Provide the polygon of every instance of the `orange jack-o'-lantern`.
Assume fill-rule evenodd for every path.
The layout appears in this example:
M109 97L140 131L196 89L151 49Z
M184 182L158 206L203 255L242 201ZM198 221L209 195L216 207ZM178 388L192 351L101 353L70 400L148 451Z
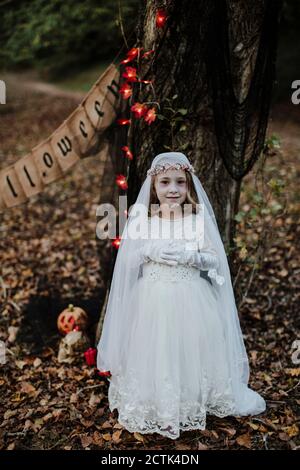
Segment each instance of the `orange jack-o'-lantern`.
M57 321L57 326L60 333L65 334L73 330L82 330L86 329L88 322L88 317L86 312L82 308L69 304L68 308L64 309L59 315Z

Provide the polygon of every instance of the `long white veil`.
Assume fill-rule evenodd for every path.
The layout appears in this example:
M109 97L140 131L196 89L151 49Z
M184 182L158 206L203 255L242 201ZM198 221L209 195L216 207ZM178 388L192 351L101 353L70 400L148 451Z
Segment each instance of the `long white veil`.
M126 357L127 340L133 317L143 312L135 312L130 299L135 293L140 272L140 267L135 254L146 240L142 238L133 238L132 233L136 232L136 219L137 213L141 225L147 223L150 198L151 175L147 174L136 201L131 209L122 234L114 269L107 307L101 336L98 346L97 366L100 371L109 371L113 375L121 372L122 357ZM214 283L214 288L216 292L219 318L222 323L232 384L236 397L242 397L241 388L248 384L249 376L249 370L248 359L243 339L238 316L227 258L212 207L199 179L193 171L191 173L198 199L197 203L204 205L204 227L206 235L217 254L219 261L219 273L226 281L221 285ZM193 168L185 155L179 152L166 152L156 156L152 162L151 169L161 164L178 164L188 165ZM212 331L211 342L214 349L214 337ZM131 232L133 221L135 225L135 229Z

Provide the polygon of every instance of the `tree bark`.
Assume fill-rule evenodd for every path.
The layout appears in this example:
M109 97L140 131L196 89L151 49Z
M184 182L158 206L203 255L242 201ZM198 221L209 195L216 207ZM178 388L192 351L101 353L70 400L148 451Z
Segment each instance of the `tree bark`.
M269 40L267 55L261 39L268 24L266 15L270 15L270 0L166 0L165 5L167 16L166 26L157 28L155 21L156 12L161 6L161 0L141 0L136 46L142 48L142 53L155 50L150 60L139 59L137 65L139 79L152 81L152 86L144 84L135 85L131 103L147 103L147 107L160 106L157 112L168 119L157 119L149 125L142 119L133 119L128 135L128 144L135 157L128 167L128 207L135 202L142 183L154 157L160 153L171 150L185 153L193 165L213 206L221 235L227 251L232 247L236 224L234 217L238 209L242 179L239 175L238 168L244 169L245 157L250 155L246 172L250 170L262 150L270 101L269 96L264 100L262 94L254 94L253 85L255 76L266 80L268 89L272 88L274 77L274 46L279 8L273 14L271 27L274 34ZM226 138L226 125L215 120L221 105L231 94L237 103L237 107L228 111L232 133L226 142L227 162L220 147L219 134ZM218 69L227 64L229 56L231 69L224 74L224 84ZM227 41L215 29L218 24L222 25L222 20L228 22L221 29ZM254 139L254 134L249 127L261 130L260 140ZM262 106L265 120L260 121L256 106ZM231 148L234 159L231 173L230 168ZM183 116L184 121L175 121L174 116ZM259 52L261 71L256 61ZM167 109L171 105L176 114ZM187 114L177 113L185 109ZM101 315L103 321L105 305ZM101 328L97 328L99 337Z
M225 246L232 245L235 228L233 216L238 208L240 189L240 181L236 181L228 172L221 157L215 129L214 112L214 96L211 83L211 63L217 55L211 49L211 43L216 33L213 29L216 23L212 21L220 9L220 5L227 10L229 36L227 45L233 61L231 73L232 85L241 101L247 96L252 81L267 0L251 0L247 2L240 0L220 1L194 0L167 1L167 11L168 17L165 29L155 28L155 13L162 3L158 0L152 0L147 2L138 26L138 45L146 51L154 49L155 53L151 61L140 64L140 78L153 80L155 95L149 87L136 88L134 100L139 102L158 101L162 115L168 99L177 94L176 108L188 109L185 117L186 131L179 132L180 125L173 129L173 136L170 127L166 121L157 121L150 126L142 120L134 120L131 132L131 146L138 157L135 165L130 165L128 198L131 205L134 202L151 161L157 154L170 149L184 152L191 161L213 205ZM236 122L234 137L237 143L244 130ZM236 50L242 47L242 51L238 57ZM215 48L219 46L214 40Z

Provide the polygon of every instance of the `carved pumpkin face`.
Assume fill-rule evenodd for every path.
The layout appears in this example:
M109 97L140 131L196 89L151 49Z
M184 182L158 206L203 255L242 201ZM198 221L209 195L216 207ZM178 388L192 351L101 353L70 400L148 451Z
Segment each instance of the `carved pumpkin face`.
M88 322L88 317L85 311L79 307L74 307L71 303L67 308L62 311L58 317L57 322L57 326L60 333L65 334L73 330L82 330L86 329Z

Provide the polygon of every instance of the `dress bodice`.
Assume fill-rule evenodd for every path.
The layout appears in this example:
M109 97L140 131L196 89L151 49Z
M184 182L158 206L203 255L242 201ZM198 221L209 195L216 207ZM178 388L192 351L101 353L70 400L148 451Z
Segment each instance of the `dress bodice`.
M202 241L204 233L202 219L195 214L190 214L190 215L172 220L170 219L161 218L156 215L148 219L148 227L149 239L165 242L169 240L175 240L181 243Z
M198 221L195 213L188 216L171 220L154 216L148 220L148 228L149 240L163 246L167 245L175 240L179 244L189 245L191 249L197 249L197 244L203 235L203 227L199 218ZM175 266L171 266L150 261L143 264L141 273L144 279L155 281L157 280L166 281L189 281L201 278L201 272L193 267L180 264Z

